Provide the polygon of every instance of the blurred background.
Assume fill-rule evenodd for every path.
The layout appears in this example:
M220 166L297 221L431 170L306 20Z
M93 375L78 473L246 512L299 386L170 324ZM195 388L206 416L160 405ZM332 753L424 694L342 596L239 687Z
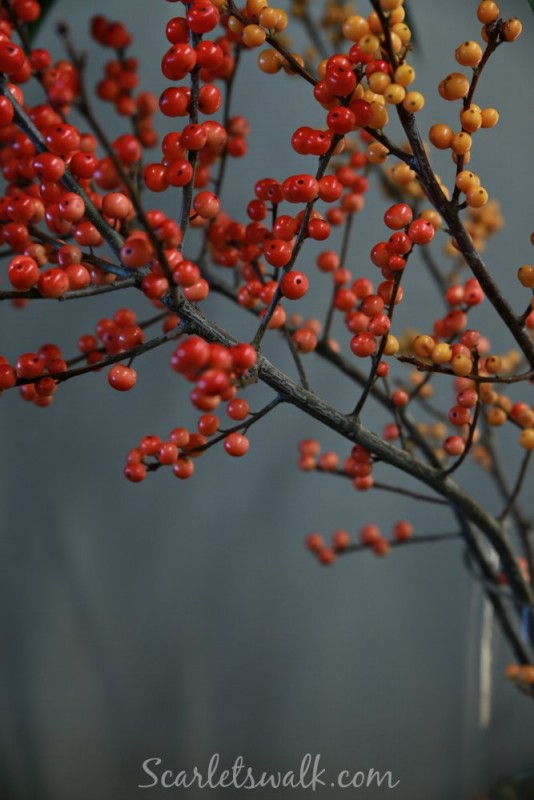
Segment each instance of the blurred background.
M121 477L125 453L147 433L165 436L176 425L193 425L197 415L187 402L187 386L167 367L171 346L137 361L138 386L125 396L110 390L104 374L92 374L68 383L48 410L30 406L8 391L1 400L0 660L0 788L5 800L132 800L148 780L141 766L145 758L162 758L162 769L205 771L213 752L229 768L239 754L256 772L298 769L305 753L318 754L329 777L341 770L391 770L401 800L462 800L482 795L496 780L534 763L532 704L503 679L503 668L512 656L496 629L492 641L491 719L480 726L480 643L483 602L481 590L464 566L460 542L397 549L383 561L366 553L339 560L332 569L323 569L304 551L303 538L314 529L327 535L341 527L355 534L364 522L376 522L387 534L396 520L409 517L420 534L455 530L452 514L392 495L355 493L347 481L297 471L297 441L316 435L325 448L347 453L345 444L291 408L282 408L252 429L250 455L235 461L214 449L199 462L193 479L182 483L165 470L134 486ZM503 0L502 16L520 16L525 24L522 39L497 51L481 81L478 104L498 107L502 118L497 128L477 134L472 164L490 193L501 201L506 227L487 250L491 271L517 308L525 306L525 294L515 278L517 266L532 261L532 48L534 21L526 0ZM255 68L255 53L246 53L237 82L232 111L249 116L252 127L247 158L231 162L222 200L242 220L257 177L283 178L304 168L288 143L297 125L323 125L323 114L300 79L265 76ZM182 8L159 0L114 0L110 3L59 0L40 33L39 44L61 57L53 21L66 18L80 47L90 50L89 82L96 83L108 54L89 41L86 22L96 12L127 21L134 36L133 52L141 58L142 87L159 93L166 84L159 70L166 20ZM463 39L479 37L475 3L409 0L416 23L416 85L428 102L419 117L424 135L436 120L455 124L456 109L439 98L436 83L455 67L454 50ZM78 334L92 331L96 321L128 303L140 311L147 306L133 294L60 304L38 302L23 311L1 306L0 351L10 359L52 340L74 355ZM383 235L384 198L376 191L357 222L348 265L358 274L373 275L367 254ZM414 262L398 324L431 327L433 289L422 264ZM308 359L311 386L345 410L355 406L355 389L333 370ZM239 339L253 336L253 318L239 318L216 296L205 307ZM332 290L326 277L318 274L305 314L322 313ZM476 309L476 321L490 329L495 347L509 347L489 309ZM478 493L484 485L481 470L470 464L461 473L462 484ZM269 336L266 352L291 372L292 366L276 336ZM128 128L100 103L98 113L113 137ZM150 195L146 204L178 213L179 193L169 197ZM200 790L145 789L143 797L202 796ZM379 431L385 421L381 411L368 406L365 422ZM514 442L502 452L513 475L518 465ZM435 157L442 179L451 184L451 162ZM255 409L271 395L260 387L249 394ZM293 796L294 791L256 790L263 798ZM316 250L309 246L301 262L312 271ZM498 500L483 488L489 509L498 510ZM403 481L383 468L379 476L400 485ZM327 786L317 797L345 796ZM389 791L368 789L368 797L387 797ZM306 40L294 24L296 50ZM170 119L158 119L160 131L172 130ZM212 790L212 798L233 791Z

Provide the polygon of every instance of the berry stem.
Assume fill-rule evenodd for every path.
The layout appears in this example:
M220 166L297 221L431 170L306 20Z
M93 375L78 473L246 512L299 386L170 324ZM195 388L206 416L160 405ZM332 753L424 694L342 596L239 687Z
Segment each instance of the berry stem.
M500 521L504 521L505 519L514 507L516 501L524 485L533 451L531 450L526 450L522 460L520 470L513 489L509 496L508 501L504 509L496 518Z
M0 301L19 299L34 300L55 300L59 302L84 298L115 292L124 289L138 286L139 282L139 277L136 275L109 284L99 285L90 285L83 289L67 291L66 293L58 298L46 298L40 292L35 289L24 291L0 291Z
M342 241L340 250L339 261L340 266L343 267L346 262L354 218L354 214L348 213L345 220ZM321 338L323 342L328 342L329 337L335 314L334 302L337 290L337 287L334 286Z

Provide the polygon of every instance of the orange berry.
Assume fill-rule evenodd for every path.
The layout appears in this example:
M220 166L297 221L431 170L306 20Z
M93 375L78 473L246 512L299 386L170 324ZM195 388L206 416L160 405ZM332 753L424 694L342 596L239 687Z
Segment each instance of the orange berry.
M429 133L429 139L434 146L439 149L448 149L452 144L454 133L451 127L445 124L438 123L431 127Z
M525 288L529 288L534 289L534 266L526 265L520 267L518 271L518 278L520 282Z
M252 48L261 46L265 42L266 36L266 32L261 26L254 24L245 26L241 34L242 41L247 47Z
M470 135L464 131L460 131L453 136L451 147L453 151L456 155L463 155L469 151L472 145L472 140Z
M504 41L509 42L515 41L520 35L522 31L522 25L521 21L517 18L510 18L503 23L502 28L502 34Z
M492 128L498 123L499 119L499 112L494 108L486 108L481 111L482 124L482 128Z
M499 18L500 12L499 6L492 0L482 0L477 9L477 16L479 21L486 25L494 22Z
M526 428L522 430L519 438L519 442L522 447L528 450L534 450L534 428Z
M365 17L358 15L351 15L345 19L342 25L342 32L344 37L350 41L356 42L368 34L370 31L369 23Z
M479 186L480 187L472 187L466 191L466 201L468 206L474 208L479 208L483 206L487 203L488 199L488 193L483 187Z
M482 114L480 110L471 106L468 108L463 110L460 114L460 119L463 129L469 133L473 133L480 129L482 125Z
M280 71L282 67L283 58L275 49L268 49L260 52L258 56L258 65L261 71L267 74L274 74Z
M456 100L461 99L466 96L469 90L470 83L467 77L462 73L458 73L451 73L443 80L443 88L445 99L450 100Z
M463 170L459 172L456 178L455 184L458 189L463 192L466 192L472 189L480 186L480 180L478 176L474 173L467 170Z
M406 95L403 101L403 107L408 111L412 113L416 113L420 111L424 106L425 102L425 98L420 92L414 91L409 91Z
M474 41L465 41L455 50L455 56L458 63L463 66L476 67L480 62L483 55L483 51L480 45Z

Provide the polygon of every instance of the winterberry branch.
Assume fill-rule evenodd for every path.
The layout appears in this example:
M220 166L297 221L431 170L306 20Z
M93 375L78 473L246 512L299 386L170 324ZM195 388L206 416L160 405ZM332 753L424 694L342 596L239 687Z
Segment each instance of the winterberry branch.
M519 601L530 605L534 605L534 594L525 581L517 564L512 547L501 525L464 490L449 477L443 478L442 471L422 462L411 454L393 446L365 427L356 419L342 413L310 391L297 384L268 361L262 354L258 354L257 367L258 378L275 390L284 400L338 433L352 443L361 445L386 463L414 477L434 489L449 501L454 508L461 509L462 515L479 528L500 557L503 569L509 580ZM180 312L190 331L212 342L217 342L228 347L237 342L218 326L206 319L199 309L186 302Z
M403 547L406 545L429 544L439 543L458 540L463 536L458 532L446 532L435 534L421 534L412 536L402 541L394 539L387 540L391 548ZM363 544L354 543L343 548L335 549L337 556L347 555L358 552L363 552L367 551L373 553L372 548Z
M174 329L166 333L156 337L133 348L128 349L112 355L107 356L98 362L86 364L83 366L56 373L47 373L46 376L53 379L58 383L63 383L71 379L103 368L124 361L131 361L138 357L175 339L182 335L187 329L186 323L180 322ZM44 375L40 375L35 378L19 378L15 385L20 386L32 383L37 383Z
M127 288L138 287L140 280L140 276L134 274L132 277L106 284L100 285L90 285L85 288L76 290L71 290L66 292L58 298L47 298L35 289L24 291L0 291L0 301L19 299L34 300L54 300L58 302L86 298L118 291Z
M299 352L292 338L291 332L288 326L284 325L282 328L282 332L286 341L297 370L301 384L305 389L310 389L310 384Z
M477 383L486 383L511 384L534 380L534 369L529 371L515 375L509 376L487 375L480 375L473 372L464 376L467 380L471 380ZM456 373L450 368L434 364L424 362L414 356L396 355L395 357L397 361L410 364L415 367L418 371L422 372L446 375L457 377Z
M466 111L471 105L480 76L489 58L500 43L500 38L501 28L500 24L495 24L489 32L488 39L482 58L478 65L473 70L473 74L467 94L463 101L463 107ZM451 200L452 204L458 206L460 191L456 183ZM460 173L464 167L464 163L465 159L463 155L460 155L457 160L456 175Z

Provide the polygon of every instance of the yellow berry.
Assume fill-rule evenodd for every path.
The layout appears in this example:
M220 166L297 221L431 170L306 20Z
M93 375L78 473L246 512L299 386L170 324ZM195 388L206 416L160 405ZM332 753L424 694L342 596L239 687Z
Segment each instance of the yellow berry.
M442 224L442 218L440 214L435 209L431 208L427 208L422 211L419 216L422 219L424 219L430 222L436 230L440 229Z
M393 52L396 53L400 53L403 48L403 43L400 37L393 31L391 31L390 36L391 43Z
M358 41L370 32L369 24L363 16L357 15L351 15L344 20L342 27L342 32L344 37L350 41Z
M421 358L429 358L431 355L436 345L435 340L430 336L426 334L420 334L411 342L411 349L415 355Z
M379 130L386 126L389 120L388 112L385 106L375 99L371 104L373 115L370 120L369 127Z
M394 77L395 82L405 87L409 86L415 79L416 74L414 68L406 63L404 63L395 70Z
M474 41L465 41L455 50L455 56L458 63L463 66L476 67L480 62L483 55L483 51L480 45Z
M491 354L486 357L484 363L484 367L487 373L491 375L497 375L501 370L501 359L499 356Z
M455 72L456 73L451 73L443 80L443 89L446 99L451 101L460 99L466 96L469 90L470 83L467 77L463 73Z
M389 154L389 150L382 144L378 142L373 142L367 147L366 152L366 157L369 162L375 164L380 164L385 162Z
M425 99L423 95L419 92L415 91L409 91L406 95L403 101L403 105L406 110L412 113L416 113L420 111L423 107L425 103Z
M451 147L454 153L458 155L463 155L469 151L472 145L472 140L470 135L464 131L460 131L453 136Z
M400 347L398 339L392 334L388 334L387 337L384 351L384 355L391 356L389 355L394 355L399 351Z
M483 187L479 186L477 187L473 187L467 190L466 195L466 201L468 206L474 208L479 208L483 206L487 203L488 199L488 193Z
M404 87L399 84L391 83L384 92L384 97L387 103L391 104L396 105L404 101L406 95L406 91Z
M237 17L231 16L228 19L228 29L233 33L237 35L241 34L245 26Z
M270 29L274 29L279 21L280 18L278 9L271 7L267 6L263 9L262 9L259 15L259 21L261 25L265 28Z
M461 170L458 174L456 178L455 184L458 189L463 192L466 192L471 189L476 188L480 186L480 178L474 173L470 171L466 170Z
M379 37L383 35L383 31L379 16L375 11L371 11L368 16L367 19L371 32Z
M473 365L473 363L470 357L464 354L458 353L457 355L453 356L450 362L451 368L454 373L458 376L462 377L467 375L471 373Z
M415 171L411 170L409 166L404 162L400 162L392 167L390 174L393 181L400 186L406 186L412 182L416 176Z
M463 129L469 133L473 133L480 129L482 125L482 112L470 106L469 108L463 110L460 114L460 119Z
M404 23L397 23L391 26L392 33L399 37L401 44L405 45L409 43L412 37L411 29Z
M267 0L247 0L246 7L246 11L247 17L253 19L256 23L259 19L259 14L268 6Z
M246 25L241 34L242 40L246 46L251 48L260 46L265 42L266 36L266 31L260 26L255 24Z
M362 52L366 55L374 54L378 50L380 46L380 42L377 36L370 33L365 35L358 40L358 44Z
M370 75L367 82L369 87L374 93L379 94L385 94L388 87L391 83L391 77L386 72L377 71Z
M450 362L452 357L452 349L450 345L446 342L442 342L437 344L434 348L431 354L431 357L434 362L439 365L445 364Z

